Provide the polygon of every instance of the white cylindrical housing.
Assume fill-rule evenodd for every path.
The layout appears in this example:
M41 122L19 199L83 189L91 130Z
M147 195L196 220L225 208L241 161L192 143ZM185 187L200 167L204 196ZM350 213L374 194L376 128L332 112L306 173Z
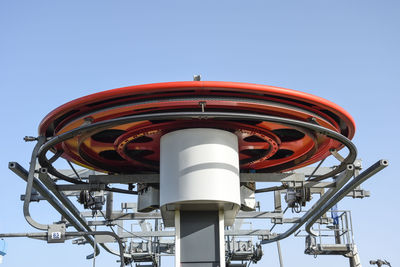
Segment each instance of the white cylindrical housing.
M200 128L179 130L167 134L162 137L160 143L160 206L171 204L201 204L214 203L223 204L232 203L236 207L240 206L240 180L239 171L238 140L236 135L229 132L217 129Z

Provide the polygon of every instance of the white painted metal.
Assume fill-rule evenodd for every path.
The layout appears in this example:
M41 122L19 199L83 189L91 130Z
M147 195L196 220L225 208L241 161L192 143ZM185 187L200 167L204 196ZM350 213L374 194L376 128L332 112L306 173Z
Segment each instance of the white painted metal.
M174 213L175 225L176 229L175 234L175 267L180 267L181 265L181 251L180 232L180 212L177 208Z
M167 134L161 138L160 150L160 202L161 206L169 204L189 204L226 203L235 204L230 206L240 206L240 183L239 170L238 143L237 136L229 132L217 129L213 129L195 128L197 129L187 129L175 131Z
M349 259L350 265L350 267L362 267L360 257L358 253L358 250L356 245L354 243L353 248L353 250L351 254L349 255L350 261Z
M224 212L223 210L219 210L219 233L219 249L220 263L220 267L224 267L226 266L225 257L225 237L224 232L225 234L225 229L224 224L225 226L224 219Z
M253 211L256 209L256 205L255 192L247 187L245 186L240 186L241 205L243 211Z

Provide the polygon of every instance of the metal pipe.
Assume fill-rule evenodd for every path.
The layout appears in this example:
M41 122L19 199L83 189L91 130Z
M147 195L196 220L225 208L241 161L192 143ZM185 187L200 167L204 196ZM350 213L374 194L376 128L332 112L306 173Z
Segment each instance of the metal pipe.
M98 131L119 125L134 122L145 120L181 119L219 119L240 120L267 121L280 123L295 126L302 127L313 130L337 141L345 145L350 150L348 155L339 166L332 171L319 177L320 180L333 176L345 170L347 164L353 163L356 158L357 150L354 144L347 138L339 133L321 126L306 122L285 118L266 115L242 113L218 112L166 112L168 113L145 114L135 115L97 122L92 124L84 125L67 132L54 137L44 144L39 151L39 161L42 166L48 168L50 173L62 179L66 178L70 180L70 177L63 175L55 169L46 157L46 152L59 143L74 137L74 136L92 131Z
M318 236L318 233L317 233L311 229L312 225L324 214L338 202L342 199L349 193L366 180L383 169L388 166L388 160L383 159L378 161L360 174L353 179L337 192L337 194L327 201L321 208L318 213L314 214L314 215L307 223L305 227L306 231L311 235Z
M39 172L39 177L40 181L34 178L34 186L40 187L41 191L38 190L41 195L45 197L54 208L62 215L79 231L92 231L86 220L81 216L80 212L70 200L61 192L56 189L56 185L52 179L48 176L46 168L41 168ZM28 172L19 164L15 162L9 162L9 168L15 173L23 179L27 181ZM114 255L118 255L118 253L109 248L106 244L100 244L106 251ZM88 237L84 238L94 247L94 240ZM96 244L96 256L101 252ZM94 257L94 253L87 256L87 259L90 259ZM66 215L67 213L65 209L72 214L72 218L70 215Z
M40 182L37 178L33 177L32 184L33 188L35 188L49 203L51 205L75 227L79 231L85 231L85 228L81 225L77 219L70 214L67 209L67 205L61 204L59 199L56 198L47 187ZM9 162L9 169L12 171L25 181L29 180L28 179L28 171L24 169L21 165L16 162ZM94 239L89 236L85 238L94 248ZM96 254L98 255L100 252L99 248L96 245ZM87 258L91 258L95 255L87 255ZM91 227L87 226L90 231L91 231Z
M299 229L299 228L311 218L312 218L315 213L339 190L341 186L345 184L351 177L354 171L354 167L352 164L348 164L346 170L340 174L337 180L337 187L329 189L313 206L310 210L309 210L300 218L298 222L291 227L285 232L281 234L274 238L267 240L262 240L260 244L265 244L274 242L285 238L289 236Z
M47 237L47 233L43 232L39 232L41 233L14 233L0 234L0 238L5 238L20 237L37 238L45 238Z
M280 267L284 267L283 262L282 254L280 245L280 241L278 241L276 242L278 251L279 259Z
M34 176L34 175L36 168L36 161L38 152L41 146L45 143L46 139L44 136L40 136L32 152L29 171L27 178L27 181L25 193L25 197L23 205L23 211L24 217L28 223L29 224L33 227L39 230L45 230L49 229L47 224L42 224L36 221L31 217L29 209L31 198Z
M281 186L277 186L265 188L257 189L256 188L255 193L262 193L276 191L282 190L287 188L287 186L283 185Z
M74 237L81 236L85 237L85 238L90 236L91 239L94 239L91 236L102 235L107 235L111 236L116 239L117 242L119 246L119 252L118 256L120 257L120 262L121 262L120 266L123 267L125 266L124 259L124 249L122 241L120 237L116 234L112 232L106 231L92 231L88 232L65 232L65 237ZM20 237L37 238L45 238L49 235L46 233L9 233L5 234L0 234L0 238Z

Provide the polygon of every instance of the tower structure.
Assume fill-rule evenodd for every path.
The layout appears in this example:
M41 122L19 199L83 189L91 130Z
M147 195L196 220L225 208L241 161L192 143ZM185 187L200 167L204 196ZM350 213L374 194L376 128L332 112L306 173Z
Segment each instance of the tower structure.
M80 201L93 210L101 210L103 198L90 195L94 191L104 191L138 195L137 211L145 213L160 209L164 227L175 227L175 266L225 266L232 258L227 253L225 233L226 227L232 226L240 211L256 211L255 192L275 192L275 200L280 203L280 195L285 192L288 207L296 210L304 206L314 192L310 188L327 178L336 178L336 184L322 196L319 202L285 233L278 235L269 235L260 243L268 243L287 237L306 223L310 234L312 224L342 197L374 173L388 164L382 161L357 181L344 187L354 173L357 150L351 141L355 132L355 121L344 109L329 101L309 94L293 90L263 85L227 82L201 81L197 78L193 81L150 84L120 88L93 94L68 102L49 113L39 125L39 138L30 138L39 141L32 155L31 167L26 179L28 183L25 204L30 200L32 187L41 188L41 195L46 195L46 189L39 185L50 187L63 204L67 201L58 192L51 177L71 183L71 189L81 189ZM311 173L308 180L294 180L286 179L294 170L323 160L331 154L340 161L337 166L318 176ZM86 181L81 179L74 169L76 177L72 177L56 169L52 163L60 157L68 161L104 175L93 175ZM68 211L73 214L68 221L77 221L75 227L90 242L91 229L86 228L79 213ZM256 188L256 181L271 182L282 182L282 186L260 189ZM25 212L28 222L40 230L44 228L29 218L29 212ZM41 168L39 173L40 184L36 181L36 158ZM112 187L114 183L130 184L127 189ZM349 153L343 157L337 152L345 146ZM16 162L9 167L18 173ZM112 206L105 217L112 218ZM275 205L276 211L282 213L281 208ZM46 156L49 151L53 153L53 157ZM121 265L125 261L121 253Z

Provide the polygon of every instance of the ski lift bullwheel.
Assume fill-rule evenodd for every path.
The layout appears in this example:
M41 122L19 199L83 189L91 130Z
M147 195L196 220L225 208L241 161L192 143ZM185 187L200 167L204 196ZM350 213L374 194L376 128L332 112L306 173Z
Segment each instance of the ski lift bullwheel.
M263 85L227 82L199 81L148 84L114 89L89 95L69 102L55 109L44 118L39 127L39 134L50 138L58 136L87 125L110 121L121 118L138 115L153 115L151 120L146 119L107 127L100 127L82 132L52 147L53 152L75 163L88 168L109 173L159 173L160 138L166 133L181 129L196 128L207 128L222 129L233 133L238 136L239 144L238 150L241 172L277 172L290 170L314 163L327 157L332 149L338 150L344 147L341 143L318 132L302 127L262 120L237 120L234 115L235 112L266 115L315 124L336 132L349 139L353 137L355 130L355 125L351 116L341 107L320 97L293 90ZM222 119L209 117L178 118L179 114L189 112L218 112L233 113L232 117ZM157 114L173 113L178 115L176 119L157 119Z

